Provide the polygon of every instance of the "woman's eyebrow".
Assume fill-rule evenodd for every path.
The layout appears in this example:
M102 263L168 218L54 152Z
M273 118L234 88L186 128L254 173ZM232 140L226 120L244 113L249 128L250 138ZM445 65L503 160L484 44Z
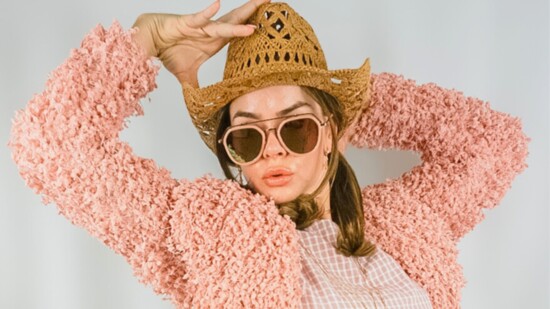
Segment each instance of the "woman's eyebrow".
M311 104L307 102L303 101L299 101L295 103L295 104L276 113L278 117L279 116L283 116L286 115L299 108L304 106L308 106L311 107ZM237 111L233 117L232 119L234 120L239 117L243 117L250 118L258 120L262 118L258 115L250 112L242 111Z
M282 116L286 115L299 108L303 106L307 106L311 107L311 104L307 102L303 101L299 101L297 102L291 106L278 112L277 113L278 116Z
M237 111L233 117L232 119L234 120L239 117L251 118L256 119L260 119L258 118L260 117L253 113L241 111Z

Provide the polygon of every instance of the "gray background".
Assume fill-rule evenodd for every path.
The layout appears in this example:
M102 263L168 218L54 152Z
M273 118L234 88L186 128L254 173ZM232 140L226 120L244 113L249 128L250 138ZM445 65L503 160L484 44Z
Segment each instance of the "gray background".
M420 83L433 82L491 102L493 108L522 118L525 130L532 139L527 170L516 178L500 206L487 212L487 218L460 242L460 258L468 283L463 291L462 308L549 308L549 164L549 3L541 0L523 1L498 0L472 1L389 1L342 0L338 1L288 1L313 25L324 48L330 69L358 67L367 56L371 58L373 72L394 72L416 80ZM116 18L128 29L141 12L191 13L209 4L202 1L133 0L111 1L104 0L88 1L53 0L31 2L2 0L0 4L0 109L1 113L0 134L0 308L171 308L170 303L137 282L125 261L82 230L73 226L58 214L54 206L42 206L40 198L24 185L5 145L14 111L23 108L33 94L41 91L49 73L62 62L90 29L99 23L108 26ZM175 178L195 178L209 172L221 177L216 160L203 145L189 120L177 81L163 68L157 80L159 88L150 95L151 103L145 102L145 116L132 119L130 127L123 132L122 138L129 141L139 155L152 158L172 171ZM374 151L349 149L348 155L363 185L379 182L399 175L419 163L418 154L400 151ZM224 58L221 54L204 66L200 73L201 84L206 85L220 80ZM222 13L244 2L222 0Z

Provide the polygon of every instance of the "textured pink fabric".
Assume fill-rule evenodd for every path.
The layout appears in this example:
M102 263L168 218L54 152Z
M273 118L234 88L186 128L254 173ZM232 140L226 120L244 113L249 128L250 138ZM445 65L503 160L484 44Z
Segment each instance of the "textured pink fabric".
M43 92L33 97L24 110L18 111L13 122L11 140L12 156L28 186L43 196L44 203L55 202L62 214L74 223L83 227L127 259L142 282L151 285L157 293L167 294L178 307L298 307L301 296L298 236L292 221L278 215L275 205L261 196L252 194L230 181L204 177L193 181L173 179L166 169L158 167L154 161L136 156L129 145L117 139L127 116L144 114L138 100L155 88L156 67L144 57L127 32L117 23L105 31L100 25L91 32L63 64L52 73ZM373 90L372 107L364 112L353 132L353 144L360 147L410 149L421 153L423 163L397 179L365 188L363 192L367 226L366 235L397 260L407 274L429 293L434 308L458 308L464 279L457 261L457 241L483 218L482 209L493 207L500 201L515 176L526 167L527 138L522 134L520 120L490 109L488 104L430 84L420 86L393 74L381 74L372 78Z
M398 178L367 187L363 191L367 236L397 260L409 275L428 291L434 308L457 308L460 304L460 289L465 285L461 267L457 262L457 241L483 219L482 209L495 207L509 188L514 177L527 167L526 163L528 138L523 134L520 120L500 112L491 110L489 104L478 99L466 97L458 91L444 89L432 83L418 86L411 80L392 74L386 73L372 76L372 106L363 114L352 131L352 144L358 147L413 150L421 154L422 163Z
M74 223L83 227L127 259L142 282L152 285L156 292L170 295L177 307L235 307L280 308L297 306L300 295L299 281L300 273L296 231L292 222L280 216L274 204L239 187L236 183L205 177L192 182L185 180L175 181L166 169L160 168L151 160L136 156L128 144L117 139L119 132L125 125L125 117L143 114L139 99L155 88L155 78L158 68L145 58L127 33L117 23L107 30L97 27L85 38L80 48L72 52L68 60L51 74L44 92L32 98L25 110L16 113L9 145L20 173L30 187L44 196L44 203L55 202L61 213Z

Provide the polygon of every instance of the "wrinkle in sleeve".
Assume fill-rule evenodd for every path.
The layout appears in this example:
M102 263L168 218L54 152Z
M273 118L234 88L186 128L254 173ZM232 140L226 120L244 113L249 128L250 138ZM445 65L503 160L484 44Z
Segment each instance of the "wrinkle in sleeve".
M80 47L72 51L68 59L50 74L44 91L31 99L23 110L18 111L13 120L9 145L20 174L28 186L43 197L43 203L55 203L61 213L73 223L84 228L127 259L142 282L152 284L158 293L170 293L176 281L180 280L183 269L180 261L174 263L174 257L166 248L166 239L168 235L168 212L172 203L171 194L177 183L166 169L160 167L152 160L136 156L128 144L119 140L119 133L126 125L125 120L128 116L144 114L139 100L156 87L155 82L158 67L151 63L132 40L132 31L124 31L116 21L108 30L99 25L85 37Z

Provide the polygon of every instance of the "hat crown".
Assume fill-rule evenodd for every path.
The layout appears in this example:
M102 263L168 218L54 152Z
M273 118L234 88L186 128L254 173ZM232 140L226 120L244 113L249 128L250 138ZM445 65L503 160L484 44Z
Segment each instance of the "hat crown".
M327 66L324 54L312 27L286 3L268 3L259 7L248 22L257 26L256 30L252 35L233 39L229 45L223 79L240 78L253 76L260 72L278 71L282 68L300 70L313 68L326 70Z

